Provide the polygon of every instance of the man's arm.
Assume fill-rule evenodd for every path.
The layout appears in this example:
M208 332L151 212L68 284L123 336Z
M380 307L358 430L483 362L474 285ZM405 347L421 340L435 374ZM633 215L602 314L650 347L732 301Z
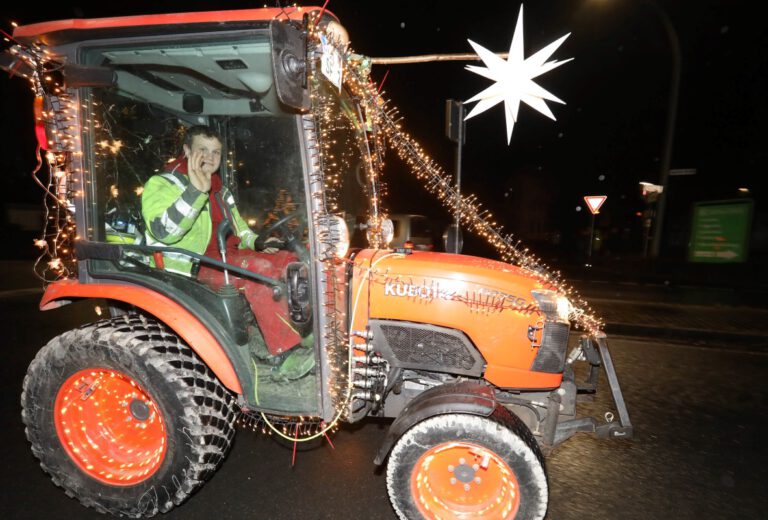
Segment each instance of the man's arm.
M248 225L242 217L237 209L233 194L227 189L223 187L221 193L223 202L227 205L236 234L240 240L239 249L255 249L255 242L258 236Z
M165 244L173 244L181 240L192 227L208 199L208 194L200 191L189 182L185 183L172 173L152 176L144 187L142 195L142 214L148 231L156 240Z

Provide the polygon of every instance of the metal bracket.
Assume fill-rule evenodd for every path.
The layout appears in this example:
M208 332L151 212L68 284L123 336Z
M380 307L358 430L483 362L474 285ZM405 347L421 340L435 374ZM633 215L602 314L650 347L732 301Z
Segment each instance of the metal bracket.
M546 431L549 435L545 436L545 446L550 441L549 447L555 447L578 432L594 433L601 438L633 438L633 429L608 347L605 334L601 332L592 337L584 335L581 339L580 344L590 364L590 374L586 385L577 389L581 392L594 392L597 387L598 374L600 365L604 368L615 406L619 416L618 422L612 420L612 413L605 424L600 424L594 417L586 417L560 422L553 432L548 418ZM553 407L554 403L550 402L548 416L552 413L557 413Z
M597 392L599 377L599 370L602 364L599 353L595 348L589 336L585 335L580 338L579 347L590 365L589 370L589 374L586 380L582 385L578 386L578 392L581 393L593 394Z
M617 437L632 438L633 434L633 427L631 423L626 405L620 387L610 353L607 346L606 336L604 332L600 332L593 337L597 343L599 351L611 391L616 409L619 415L619 421L620 425L616 425L612 422L597 428L606 430L606 435L610 437ZM597 431L599 436L601 431Z

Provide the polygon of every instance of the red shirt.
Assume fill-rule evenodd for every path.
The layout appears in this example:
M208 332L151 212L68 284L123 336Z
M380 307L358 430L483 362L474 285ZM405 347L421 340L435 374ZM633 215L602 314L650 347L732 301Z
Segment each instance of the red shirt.
M211 178L211 188L209 192L209 202L208 207L212 224L212 235L207 247L203 254L216 259L221 260L221 256L219 252L216 236L219 224L224 220L224 216L216 199L216 195L221 191L223 184L219 173L215 172ZM168 164L168 170L178 172L184 175L188 175L188 165L186 157L181 157ZM227 249L235 249L239 240L234 234L230 234L227 240Z

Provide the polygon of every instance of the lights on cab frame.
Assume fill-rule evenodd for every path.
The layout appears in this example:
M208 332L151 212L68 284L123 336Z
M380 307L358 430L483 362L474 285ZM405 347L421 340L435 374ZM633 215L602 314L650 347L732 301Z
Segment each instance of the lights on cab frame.
M333 248L333 254L338 258L344 258L349 250L350 240L349 230L346 222L341 216L335 215L330 215L328 218L328 228L331 240L330 241Z
M394 237L394 225L392 220L388 218L381 219L380 227L381 237L384 246L388 247Z

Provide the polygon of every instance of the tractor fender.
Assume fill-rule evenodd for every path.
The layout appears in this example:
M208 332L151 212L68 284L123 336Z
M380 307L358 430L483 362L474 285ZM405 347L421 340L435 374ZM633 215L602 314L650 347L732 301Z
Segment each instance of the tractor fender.
M499 407L491 386L474 381L462 381L457 383L445 384L425 391L414 398L402 411L389 428L387 435L374 460L374 464L381 465L398 438L418 423L433 416L451 413L460 413L488 417Z
M193 314L171 299L155 291L139 286L98 283L83 284L72 278L51 283L47 288L40 303L40 310L49 310L71 303L71 298L100 298L124 302L139 308L154 316L166 325L185 341L196 354L203 360L225 387L238 394L242 394L242 387L230 359L220 344L207 328Z

